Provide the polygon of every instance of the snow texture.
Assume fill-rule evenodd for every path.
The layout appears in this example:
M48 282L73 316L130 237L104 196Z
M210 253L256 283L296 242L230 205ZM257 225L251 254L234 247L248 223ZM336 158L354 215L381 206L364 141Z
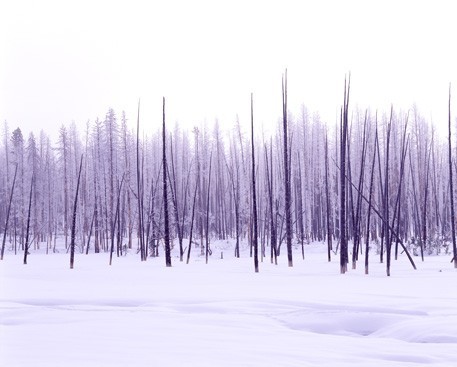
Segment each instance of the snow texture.
M302 261L296 248L293 268L287 267L286 253L279 257L279 266L272 265L267 257L260 265L260 273L254 273L253 261L245 247L240 259L233 258L232 243L213 243L213 255L208 265L195 249L190 264L180 263L173 249L173 267L166 269L163 257L140 261L133 251L126 256L114 259L112 267L108 265L108 254L76 255L75 269L69 270L69 255L31 253L28 265L21 265L22 257L7 253L0 265L0 365L5 366L319 366L457 366L457 273L449 262L449 256L430 256L422 263L416 258L418 270L414 271L405 256L392 263L392 277L385 276L385 267L373 254L370 275L365 275L362 266L340 276L338 258L328 264L324 244L307 245L306 260Z

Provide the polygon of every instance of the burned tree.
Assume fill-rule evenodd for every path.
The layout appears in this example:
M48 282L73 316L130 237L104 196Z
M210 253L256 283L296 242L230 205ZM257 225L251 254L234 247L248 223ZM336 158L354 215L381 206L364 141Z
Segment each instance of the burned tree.
M0 260L3 260L4 252L5 248L8 225L12 203L14 191L16 181L18 166L16 163L15 170L15 171L12 185L10 193L10 197L7 212L3 238L2 245L1 249Z
M450 194L451 214L451 230L453 249L453 257L454 267L457 268L457 247L456 242L455 219L454 196L453 182L452 159L451 136L451 86L449 86L449 91L448 114L448 151L449 173Z
M253 105L253 95L251 92L251 150L252 158L251 156L252 166L252 203L253 225L253 233L252 237L254 253L254 264L255 272L259 272L258 255L258 234L257 211L256 184L255 174L256 176L255 167L255 160L254 137L254 128Z
M348 261L348 241L347 234L346 211L346 152L347 146L348 124L348 108L349 102L350 80L350 74L347 82L345 79L344 101L341 116L341 121L340 132L341 136L340 141L340 270L342 274L346 273Z
M170 235L169 228L168 205L168 199L167 176L167 170L166 147L166 134L165 111L165 97L163 97L163 119L162 140L163 154L162 158L163 162L163 197L164 219L164 235L165 257L166 267L172 267L171 258Z
M283 145L284 153L283 151L284 159L284 177L285 199L285 213L286 235L286 239L288 262L288 266L293 267L292 243L292 231L291 208L291 189L289 160L288 135L287 106L287 68L282 81L282 95L283 127Z
M72 224L71 233L70 254L70 269L73 269L74 265L75 242L76 240L76 224L77 208L78 196L80 184L80 180L82 168L83 157L81 154L80 164L77 183L76 191L73 210Z

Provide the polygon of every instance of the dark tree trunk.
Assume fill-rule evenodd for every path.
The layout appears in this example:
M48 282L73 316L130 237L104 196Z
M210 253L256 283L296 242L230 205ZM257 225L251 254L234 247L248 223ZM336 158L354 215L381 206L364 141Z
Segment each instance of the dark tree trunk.
M124 179L124 174L123 174L120 185L118 190L116 203L116 207L114 215L114 221L112 222L111 235L110 261L108 265L112 265L112 258L114 250L114 246L115 234L116 225L120 226L119 219L118 221L118 216L120 204L120 196ZM118 257L119 255L119 250L118 252Z
M454 267L457 268L457 249L456 240L455 219L454 196L453 180L452 159L451 136L451 86L449 86L449 91L448 114L448 155L449 169L450 191L451 215L451 230L453 249L453 257Z
M209 239L209 218L210 196L211 177L212 161L212 151L210 155L209 172L207 190L206 211L206 219L205 234L206 240L205 251L205 255L206 265L208 262L208 258L210 254Z
M300 243L301 247L302 257L303 261L305 259L304 244L305 235L304 231L303 208L302 185L302 176L300 158L300 154L301 153L297 152L298 172L298 176L296 184L296 191L297 213L297 224L299 236Z
M5 248L8 225L9 220L13 197L17 174L18 165L16 164L14 176L10 194L10 197L8 206L6 219L2 244L1 252L0 256L0 260L3 260L4 252Z
M428 202L429 180L429 175L430 157L432 149L433 143L433 136L432 138L427 156L426 170L425 175L424 200L422 210L422 230L421 253L421 258L424 262L424 250L427 246L427 224Z
M252 209L253 217L253 233L252 238L254 254L254 264L255 272L259 272L258 255L258 234L257 211L256 184L255 175L256 175L255 166L255 161L254 138L254 130L253 107L253 95L251 92L251 150L252 158L251 156L252 166L252 199L253 205Z
M165 97L163 97L163 128L162 132L163 148L163 195L164 217L164 234L165 256L166 267L172 267L171 258L170 238L169 227L168 206L167 171L166 148L166 134L165 111Z
M361 218L362 202L361 193L363 192L364 184L365 161L366 157L367 141L367 137L366 133L367 125L368 113L366 110L365 115L363 132L362 143L362 155L361 159L359 179L358 186L358 192L355 211L355 216L353 226L353 241L352 268L356 270L356 263L358 260L358 256L360 249L360 244L362 236L361 231Z
M76 226L77 206L78 196L80 184L80 179L82 168L83 157L81 154L80 164L77 183L76 191L73 210L72 224L71 233L70 254L70 269L73 269L74 265L75 242L76 240Z
M90 243L94 223L96 214L96 209L94 209L94 211L91 222L89 230L87 243L86 248L86 256L89 253Z
M192 244L193 227L194 223L195 205L197 193L198 183L196 183L195 186L193 198L192 210L190 227L189 242L187 252L187 257L186 264L190 263L189 262Z
M361 194L362 197L365 202L369 203L369 205L371 209L378 217L381 221L382 225L386 225L388 229L392 234L392 235L399 243L402 247L408 258L411 264L415 270L417 269L415 264L408 250L403 243L400 237L390 225L390 224L385 222L385 219L383 214L378 210L374 207L370 200L365 197L365 195ZM357 190L358 189L355 184L346 178L351 186ZM341 169L339 166L340 171L341 173Z
M141 262L146 260L144 241L143 218L143 197L142 180L142 176L140 170L140 161L139 134L140 109L140 101L138 101L137 126L136 152L137 158L136 156L137 166L137 185L138 217L138 234L139 240L140 254Z
M282 96L283 118L283 128L284 160L284 175L285 197L285 209L286 239L288 262L288 266L291 267L293 266L292 244L292 233L291 210L291 190L290 175L289 162L288 153L289 155L288 146L288 133L287 110L287 68L283 77L282 86Z
M275 263L277 266L277 232L275 216L275 209L273 205L273 181L272 144L270 140L270 158L271 162L269 164L268 155L267 149L265 145L265 153L266 169L268 192L269 205L270 223L270 236L271 258L271 263Z
M389 170L390 158L390 140L392 123L393 113L393 106L391 110L390 120L387 129L386 155L385 160L384 183L384 195L383 199L384 227L384 240L387 256L387 262L386 266L387 270L387 275L390 275L390 259L391 237L389 231L389 218L390 214L389 201L390 200L389 193L389 178L390 174ZM380 257L380 262L383 263L383 248L381 248Z
M27 265L27 258L29 246L29 239L30 221L31 211L32 201L32 197L34 180L34 176L33 174L31 181L30 191L29 198L28 213L27 217L26 234L25 241L24 256L23 263Z
M331 259L332 243L332 239L331 218L330 214L331 208L330 202L329 179L329 173L328 150L328 137L326 132L325 143L325 179L326 201L326 213L327 235L327 250L328 260L330 263Z
M373 157L371 166L370 181L369 193L367 215L367 220L365 250L365 274L369 274L369 261L370 227L371 212L373 192L374 180L374 176L376 156L377 151L376 146L378 143L378 134L377 119L376 115L376 122L375 141L373 149Z
M408 148L409 142L409 137L406 141L406 133L407 125L405 125L404 133L403 134L401 152L400 173L397 195L394 210L391 228L394 228L396 219L397 221L397 227L396 231L399 236L399 232L400 212L400 204L401 194L403 182L406 153ZM390 235L387 241L386 253L387 259L387 276L390 276L391 256L391 246L393 239L393 234ZM398 245L398 238L396 242Z
M347 182L346 173L346 159L348 120L348 109L350 85L350 75L349 80L345 81L344 100L341 119L341 129L340 152L340 205L340 270L341 274L345 274L347 270L348 258L348 246L346 214L346 180Z

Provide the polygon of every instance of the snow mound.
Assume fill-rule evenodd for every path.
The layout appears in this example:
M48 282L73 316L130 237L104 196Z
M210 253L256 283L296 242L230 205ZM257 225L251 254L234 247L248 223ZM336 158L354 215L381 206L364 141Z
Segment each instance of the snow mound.
M377 337L392 338L415 343L448 343L457 344L457 315L451 316L436 317L430 318L415 318L411 320L407 320L394 324L388 325L378 331L373 335Z
M407 318L412 317L418 314L417 312L408 313L401 310L378 309L374 308L372 309L342 306L339 309L338 306L314 305L301 310L291 312L276 316L276 319L292 329L301 330L320 334L349 335L367 336L385 329L386 327L395 325L402 322Z

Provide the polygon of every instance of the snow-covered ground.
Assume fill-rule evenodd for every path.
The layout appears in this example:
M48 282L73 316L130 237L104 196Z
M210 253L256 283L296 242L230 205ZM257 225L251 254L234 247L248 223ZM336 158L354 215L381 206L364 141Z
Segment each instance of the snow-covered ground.
M114 258L112 267L108 265L109 254L76 255L75 269L69 270L69 254L31 254L27 265L22 265L22 256L7 252L0 266L0 366L311 366L415 366L426 364L432 366L457 366L457 272L449 262L450 256L429 256L424 263L415 258L419 270L413 270L405 256L393 262L391 278L385 275L385 265L372 255L370 276L364 275L363 265L340 276L338 257L328 264L324 244L306 246L306 259L302 261L300 251L296 251L293 268L287 267L285 253L280 257L278 266L272 265L267 257L261 265L259 273L254 273L252 260L244 250L242 259L235 259L230 244L221 242L213 245L213 254L208 264L198 255L199 249L194 249L189 266L173 257L173 268L166 268L163 256L142 263L134 252L120 258Z

